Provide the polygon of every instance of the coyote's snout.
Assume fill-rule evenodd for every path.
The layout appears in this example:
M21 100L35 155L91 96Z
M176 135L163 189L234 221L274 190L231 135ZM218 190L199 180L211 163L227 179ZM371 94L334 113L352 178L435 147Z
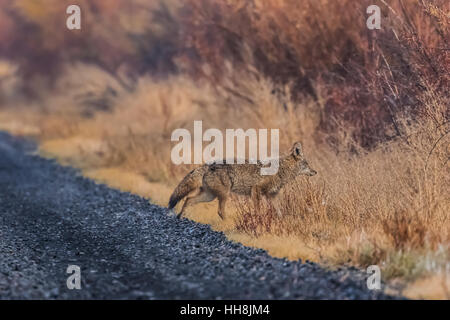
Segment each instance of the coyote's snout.
M289 154L279 159L279 165L278 172L273 175L261 175L260 170L263 164L259 162L255 164L248 163L242 164L206 164L193 170L187 174L176 188L170 198L169 203L169 209L173 209L177 203L185 197L187 198L178 216L181 217L187 207L202 202L210 202L218 197L219 203L218 214L223 220L225 212L225 206L231 192L238 194L250 196L258 209L262 195L271 198L277 195L281 189L285 184L299 175L314 176L317 172L309 167L308 163L304 156L300 142L295 142Z

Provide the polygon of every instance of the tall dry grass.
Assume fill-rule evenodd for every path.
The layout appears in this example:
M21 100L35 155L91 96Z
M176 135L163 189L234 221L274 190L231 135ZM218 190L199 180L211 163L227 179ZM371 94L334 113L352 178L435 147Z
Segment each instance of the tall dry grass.
M309 0L299 1L280 0L262 1L190 1L185 14L185 43L197 54L186 64L193 75L203 77L227 87L224 59L228 60L234 65L251 73L256 69L275 82L283 84L292 83L294 100L306 96L313 97L321 108L321 119L320 130L329 133L339 130L339 125L353 128L352 138L365 147L371 147L381 140L388 140L403 134L395 120L398 113L406 112L411 116L419 112L422 105L417 97L424 89L421 77L426 77L430 85L440 92L444 92L449 84L448 68L449 58L447 45L449 30L449 4L445 1L350 1ZM374 32L367 30L365 9L371 4L378 4L382 10L382 29ZM336 140L329 137L328 143L339 144ZM203 66L206 62L210 67L205 71ZM325 101L319 100L320 96L327 96Z

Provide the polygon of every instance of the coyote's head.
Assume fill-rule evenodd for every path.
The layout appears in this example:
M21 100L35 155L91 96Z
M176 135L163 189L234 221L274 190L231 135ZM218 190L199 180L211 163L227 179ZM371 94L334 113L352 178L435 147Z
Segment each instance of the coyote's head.
M295 159L296 167L294 168L296 175L304 175L313 176L318 173L317 172L311 168L310 168L308 163L304 156L302 149L302 146L300 142L295 142L290 152L291 152L292 157Z

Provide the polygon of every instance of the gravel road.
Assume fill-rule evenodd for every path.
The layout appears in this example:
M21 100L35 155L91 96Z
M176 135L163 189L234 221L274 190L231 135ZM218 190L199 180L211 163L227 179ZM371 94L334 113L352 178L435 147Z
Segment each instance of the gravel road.
M337 271L329 271L314 263L291 262L271 257L265 251L253 249L228 241L222 233L212 231L210 227L185 219L179 220L167 215L167 210L152 204L138 196L114 190L85 178L75 169L60 166L55 162L32 154L36 147L30 142L0 132L0 299L380 299L391 298L378 291L369 291L366 286L366 274L353 268L343 268ZM81 290L69 290L66 285L68 265L78 265L81 269Z

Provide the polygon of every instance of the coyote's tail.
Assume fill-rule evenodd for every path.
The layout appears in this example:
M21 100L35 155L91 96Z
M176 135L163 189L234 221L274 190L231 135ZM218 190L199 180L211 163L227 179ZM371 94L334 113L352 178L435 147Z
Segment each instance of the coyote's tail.
M195 169L186 175L173 192L170 198L168 206L169 209L173 209L180 200L181 200L191 192L197 188L199 188L202 186L202 182L203 174L207 171L207 166L205 165Z

